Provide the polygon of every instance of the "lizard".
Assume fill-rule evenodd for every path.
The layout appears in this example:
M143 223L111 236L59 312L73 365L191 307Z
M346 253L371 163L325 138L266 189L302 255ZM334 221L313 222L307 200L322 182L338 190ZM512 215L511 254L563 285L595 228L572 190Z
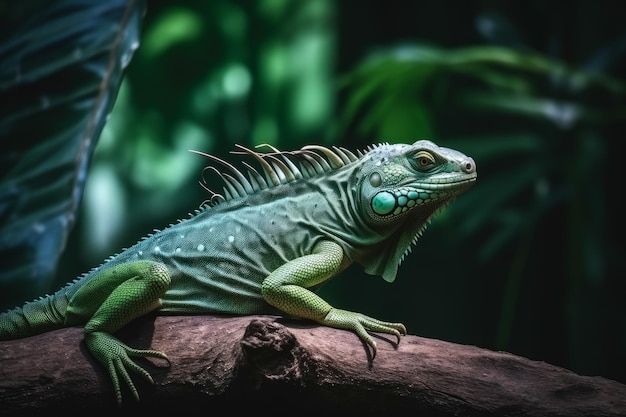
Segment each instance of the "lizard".
M122 405L122 387L126 387L135 399L140 399L130 374L154 383L150 373L132 359L140 357L168 359L165 353L150 349L134 349L116 338L113 334L133 320L152 312L171 314L229 313L242 315L276 314L306 319L331 327L353 331L371 351L371 361L375 358L377 347L370 333L377 332L396 336L398 344L407 331L403 324L378 320L363 314L333 307L316 293L318 287L354 263L361 264L366 274L382 276L387 282L393 282L400 264L435 215L474 184L477 178L476 165L473 159L456 150L438 146L429 140L419 140L412 144L377 143L355 152L336 146L309 145L295 151L283 152L268 144L269 150L262 152L239 145L233 153L245 156L256 164L241 161L243 169L211 154L194 151L212 161L203 172L201 184L211 196L186 218L148 235L67 284L56 292L0 313L0 340L11 340L70 326L83 326L86 348L106 369L112 382L117 403ZM224 191L215 192L207 184L204 174L207 170L219 176Z

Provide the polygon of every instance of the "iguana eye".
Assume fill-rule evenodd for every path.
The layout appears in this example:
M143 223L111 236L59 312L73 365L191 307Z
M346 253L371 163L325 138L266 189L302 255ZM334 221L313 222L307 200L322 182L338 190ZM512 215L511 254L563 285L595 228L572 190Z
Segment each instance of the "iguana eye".
M433 166L436 162L435 159L431 153L425 151L421 151L416 153L413 159L417 168L421 170L426 170Z

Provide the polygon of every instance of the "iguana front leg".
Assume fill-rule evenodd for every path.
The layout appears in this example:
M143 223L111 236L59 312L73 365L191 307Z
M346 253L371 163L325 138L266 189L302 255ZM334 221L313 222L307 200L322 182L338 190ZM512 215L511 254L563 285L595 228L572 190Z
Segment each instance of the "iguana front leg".
M330 327L352 330L366 343L372 348L372 359L376 354L376 343L367 331L381 332L395 335L399 341L401 335L406 334L406 327L400 323L384 322L359 313L334 308L320 297L308 289L325 281L343 269L345 265L343 250L338 244L328 241L321 241L314 249L313 253L293 260L276 269L262 282L262 294L266 302L283 311L292 315L313 320Z
M131 321L159 307L161 297L170 284L170 276L166 267L160 263L148 261L138 261L125 263L106 269L89 281L74 294L69 303L66 321L68 325L87 322L84 328L86 345L93 356L105 366L112 380L118 405L122 402L120 378L124 381L135 398L138 399L138 393L129 375L128 370L135 372L151 383L154 383L149 373L134 362L130 357L155 357L169 361L165 354L154 350L132 349L111 335Z

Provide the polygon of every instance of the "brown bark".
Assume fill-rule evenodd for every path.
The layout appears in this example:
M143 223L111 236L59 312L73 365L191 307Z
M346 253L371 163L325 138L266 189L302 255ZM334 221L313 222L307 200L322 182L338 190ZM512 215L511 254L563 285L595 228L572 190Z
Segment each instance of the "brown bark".
M318 411L368 414L409 412L413 415L446 416L626 416L626 385L600 377L582 376L561 368L509 354L408 335L396 348L394 338L378 337L378 354L373 361L364 346L353 333L299 321L265 316L162 316L137 321L119 333L120 338L133 347L152 348L165 352L172 364L139 361L154 376L154 387L134 377L142 399L137 403L125 390L125 405L118 411L109 379L102 366L91 358L82 342L82 330L78 328L63 329L28 338L0 343L0 415L22 415L60 412L64 415L88 415L92 412L162 415L176 417L181 413L202 411L206 415L257 412L276 414L307 414Z

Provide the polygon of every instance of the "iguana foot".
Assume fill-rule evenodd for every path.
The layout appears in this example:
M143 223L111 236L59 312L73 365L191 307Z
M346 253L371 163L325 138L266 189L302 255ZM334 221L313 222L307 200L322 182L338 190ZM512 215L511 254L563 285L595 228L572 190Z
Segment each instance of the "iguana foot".
M376 357L377 348L376 343L373 338L369 335L367 331L386 333L395 335L399 344L400 336L406 334L406 329L404 325L400 323L385 322L359 313L340 309L332 308L321 323L332 327L351 330L355 332L359 337L363 341L372 348L372 359Z
M93 332L85 334L85 342L90 352L104 365L108 372L112 381L118 405L122 404L122 395L120 381L120 376L131 392L136 401L140 398L129 374L128 370L135 372L151 384L155 383L150 374L144 369L131 360L131 357L151 357L163 359L167 361L169 367L170 361L164 353L154 350L135 349L128 346L123 343L110 334L103 332Z

